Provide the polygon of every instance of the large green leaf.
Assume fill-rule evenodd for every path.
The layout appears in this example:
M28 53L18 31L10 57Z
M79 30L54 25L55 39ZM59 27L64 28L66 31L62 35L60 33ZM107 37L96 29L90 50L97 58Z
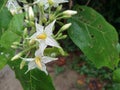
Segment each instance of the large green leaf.
M75 6L75 10L77 10L79 14L67 21L72 22L72 26L71 27L68 31L70 37L73 41L84 53L89 59L93 61L97 68L103 67L101 66L106 66L112 69L116 66L117 66L119 59L119 55L116 47L118 42L118 36L116 31L114 27L107 22L101 15L91 8L90 7L76 5L78 6Z
M0 13L0 38L3 32L4 33L5 30L7 30L9 24L12 18L12 16L8 10L6 9L8 8L3 8L1 12Z
M53 87L52 81L49 75L47 75L43 72L36 68L36 69L29 71L26 75L25 73L27 69L27 66L21 70L18 68L20 67L18 63L20 63L19 59L18 61L14 61L9 63L9 65L13 68L14 72L15 70L16 78L19 79L22 85L24 90L55 90L54 85Z
M11 21L8 27L7 31L4 32L1 37L1 41L0 42L2 46L6 48L10 48L11 44L16 41L20 41L22 36L23 28L23 19L24 15L22 14L18 14L14 16Z
M6 9L8 8L3 8L0 12L0 39L3 33L4 35L4 33L7 29L12 18L12 16L8 10ZM0 45L0 69L1 69L6 65L8 60L9 60L9 55L10 57L9 51L12 55L12 51L10 49L8 50L7 50L1 46L1 43ZM8 37L9 36L8 38L11 37L9 33ZM1 1L3 2L5 0ZM6 44L9 45L9 43ZM1 4L1 3L0 2L0 4ZM8 40L8 39L7 38L7 40ZM6 43L6 42L5 41L5 43Z
M6 4L7 0L0 0L0 13L1 11L4 7Z

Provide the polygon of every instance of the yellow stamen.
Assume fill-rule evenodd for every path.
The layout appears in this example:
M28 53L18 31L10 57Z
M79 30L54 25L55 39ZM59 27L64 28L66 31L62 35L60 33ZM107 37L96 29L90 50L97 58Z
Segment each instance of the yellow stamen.
M47 35L44 33L39 35L35 38L40 39L46 39Z
M40 57L35 57L35 63L39 66L37 67L42 68L41 60Z

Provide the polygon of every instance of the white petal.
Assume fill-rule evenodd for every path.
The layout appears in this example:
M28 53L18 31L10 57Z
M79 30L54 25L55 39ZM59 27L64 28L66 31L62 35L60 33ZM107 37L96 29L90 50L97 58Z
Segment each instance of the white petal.
M56 20L55 20L47 26L45 28L45 32L47 35L48 36L52 35L52 30Z
M33 4L39 3L40 4L44 5L45 7L44 8L45 10L49 7L48 0L36 0Z
M46 0L37 0L32 4L40 3L44 5L45 4L49 1Z
M25 74L31 70L37 67L34 61L30 62L28 64L28 69L25 73Z
M41 62L46 64L47 63L52 62L50 61L58 60L58 58L54 58L46 56L42 57L42 58Z
M69 1L67 0L54 0L54 7L56 7L61 3L65 3Z
M43 33L43 31L44 27L41 25L36 23L36 31L40 33L39 34Z
M57 7L59 4L58 3L54 3L54 7Z
M31 62L29 62L28 65L28 69L31 70L37 67L36 63L33 61Z
M37 57L41 57L43 52L42 52L40 48L37 50L36 49L35 56Z
M41 3L46 4L48 1L49 0L40 0Z
M35 4L36 4L40 2L40 0L37 0L32 3Z
M44 63L42 63L42 66L41 71L44 71L48 76L48 73L46 69L46 67Z
M7 4L6 5L8 9L8 11L9 9L11 13L14 14L22 13L21 8L18 4L16 0L8 0Z
M40 42L39 47L41 51L42 57L44 52L44 51L47 46L48 45L44 42L46 41L42 42Z
M37 32L35 33L29 38L26 39L35 39L38 34Z
M56 40L49 36L50 37L47 37L45 41L46 41L46 44L52 46L60 48L60 47Z
M57 3L65 3L69 1L67 0L54 0L56 4Z
M44 10L46 10L49 6L49 4L47 3L45 4L43 5L45 5Z

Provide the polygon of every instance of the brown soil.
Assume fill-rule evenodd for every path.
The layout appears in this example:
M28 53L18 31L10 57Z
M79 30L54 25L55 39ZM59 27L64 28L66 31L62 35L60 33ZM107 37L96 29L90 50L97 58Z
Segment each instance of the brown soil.
M50 73L50 74L52 77L56 90L79 90L77 87L77 81L79 76L75 71L66 69L65 71L61 73L56 76L54 72L54 69L48 66L48 70ZM6 66L3 70L0 71L0 90L23 90L21 85L19 81L16 79L15 80L15 75L13 71L8 67L10 66Z

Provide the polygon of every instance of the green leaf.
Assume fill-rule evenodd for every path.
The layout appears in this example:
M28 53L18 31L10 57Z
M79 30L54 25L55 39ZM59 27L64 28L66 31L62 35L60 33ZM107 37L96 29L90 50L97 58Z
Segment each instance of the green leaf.
M10 48L13 42L21 41L19 40L21 39L20 36L15 33L11 31L7 31L2 35L1 40L1 45L6 48Z
M0 0L0 13L1 11L6 4L7 0Z
M117 66L119 59L119 54L117 49L118 37L117 33L114 27L107 22L101 15L91 8L89 7L84 6L80 6L76 5L74 9L78 11L78 15L77 15L67 21L72 22L72 25L68 31L68 33L70 37L73 41L84 53L88 58L89 59L94 63L97 68L102 68L100 67L106 66L112 69L116 66Z
M7 64L8 60L10 60L14 53L14 50L10 49L6 49L0 46L0 70Z
M7 63L7 59L6 61L5 55L1 55L0 53L0 71Z
M113 76L113 80L116 82L120 83L120 68L119 68L115 70L114 69Z
M120 43L117 44L117 49L120 54Z
M12 16L8 10L6 9L8 8L3 8L1 12L0 13L0 38L3 32L4 33L5 30L7 30L9 24L12 18Z
M20 66L19 65L20 61L18 60L19 61L10 62L9 64L14 71L15 71L16 77L18 79L19 79L24 89L25 90L55 90L54 85L53 87L52 81L49 75L47 75L43 72L38 69L36 69L29 71L26 75L25 73L27 69L27 67L26 67L21 70L19 68Z
M1 37L1 41L0 42L2 46L6 48L10 48L10 46L11 46L13 42L18 41L18 43L21 39L23 30L23 19L24 15L22 14L18 14L14 16L11 21L8 27L7 31L4 32Z
M119 90L120 88L120 83L113 83L112 88L108 89L111 90Z

